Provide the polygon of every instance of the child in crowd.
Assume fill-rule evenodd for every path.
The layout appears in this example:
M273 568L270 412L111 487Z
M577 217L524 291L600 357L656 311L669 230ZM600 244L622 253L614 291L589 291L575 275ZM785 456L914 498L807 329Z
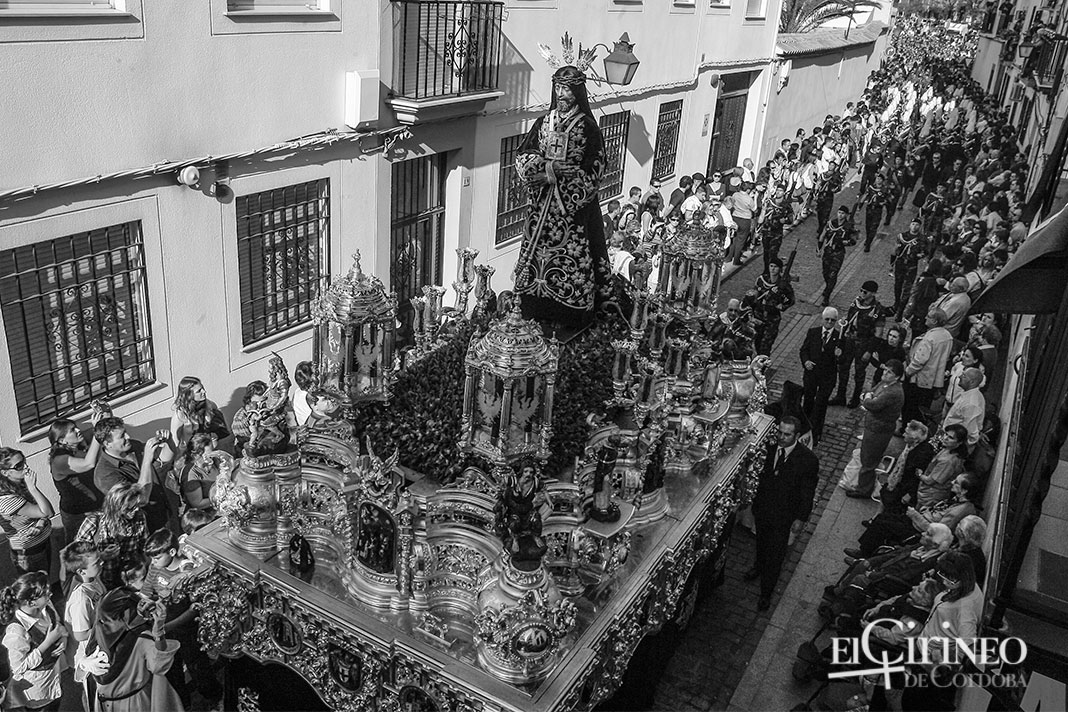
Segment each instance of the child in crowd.
M181 518L181 525L184 533L178 538L179 550L183 548L190 535L216 519L217 515L211 510L190 509L185 510Z
M148 572L140 592L149 599L163 601L167 608L164 630L168 638L178 641L181 645L176 663L168 674L168 678L186 705L189 694L185 681L185 670L189 671L192 680L200 694L209 700L215 700L222 694L213 672L210 660L201 650L196 640L196 612L182 586L185 577L195 567L195 563L179 555L179 541L169 529L160 529L149 536L144 549L145 555L151 560Z
M186 459L179 477L179 485L186 508L214 510L210 495L219 474L219 459L227 455L222 451L217 449L217 441L214 435L207 433L197 433L191 437L186 454Z
M0 620L4 625L3 646L8 652L12 674L12 679L5 702L4 710L58 710L62 695L60 675L66 667L65 651L67 631L51 603L48 577L43 571L24 573L0 593Z
M73 670L74 680L82 686L83 697L82 701L85 712L92 712L91 701L95 696L95 685L90 674L101 673L100 661L86 658L86 649L93 627L97 605L107 591L100 579L101 559L95 543L76 540L62 550L61 555L64 568L72 585L64 609L64 622L69 632L67 647L67 663Z
M309 393L315 387L315 374L313 362L307 361L299 362L294 371L294 383L289 394L291 407L295 425L300 426L304 425L311 414L312 408L312 400Z

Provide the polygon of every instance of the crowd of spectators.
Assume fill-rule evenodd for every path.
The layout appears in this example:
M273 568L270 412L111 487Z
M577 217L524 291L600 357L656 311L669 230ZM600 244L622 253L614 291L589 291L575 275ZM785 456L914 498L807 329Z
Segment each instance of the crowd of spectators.
M857 533L857 544L845 550L846 571L826 587L820 613L838 637L859 636L869 627L878 649L893 654L924 638L969 640L980 635L987 564L982 547L987 529L982 505L1000 426L987 396L995 378L1001 332L993 315L972 312L972 303L1028 235L1024 189L1030 167L1003 110L971 79L962 38L940 23L907 20L897 26L884 66L870 77L862 103L879 119L860 167L864 192L860 203L874 224L896 210L916 210L908 230L897 236L892 267L895 277L894 304L879 305L870 315L867 340L854 334L853 344L839 349L839 398L829 403L843 403L849 368L856 365L856 385L863 385L868 364L878 363L883 370L856 402L866 413L858 476L844 483L849 497L876 499L882 507ZM912 666L907 672L928 682L923 688L896 674L889 689L875 684L872 704L884 709L953 709L955 688L949 681L962 665L941 659L932 646L933 664ZM873 279L860 296L869 296L879 288ZM903 621L903 625L878 623L883 620Z
M213 664L195 642L197 622L186 585L193 562L183 557L183 538L217 518L211 495L222 468L232 468L258 427L255 405L264 398L268 387L260 380L247 385L241 407L229 425L198 378L184 377L178 385L169 429L156 430L145 442L132 438L127 425L104 401L93 401L91 421L83 431L72 419L57 419L48 430L50 471L59 496L58 509L63 527L62 582L52 579L52 518L57 508L40 492L38 477L19 450L0 447L0 526L6 534L17 579L0 592L0 621L5 626L0 651L0 682L10 678L3 709L59 709L62 701L70 702L69 688L80 689L85 710L171 710L211 708L223 694ZM290 426L295 428L316 413L317 392L311 391L310 362L298 364L291 396Z

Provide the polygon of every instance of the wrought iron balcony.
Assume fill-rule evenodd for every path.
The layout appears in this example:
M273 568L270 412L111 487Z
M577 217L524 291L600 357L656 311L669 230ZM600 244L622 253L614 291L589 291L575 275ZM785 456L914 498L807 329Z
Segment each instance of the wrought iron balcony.
M391 105L403 124L474 113L481 110L486 102L504 94L497 89L502 39L501 26L504 4L498 1L422 0L394 0L394 55Z
M1033 68L1033 75L1039 90L1046 91L1055 89L1060 81L1068 55L1068 40L1058 38L1056 39L1048 39L1035 49L1030 59L1034 59L1034 63L1028 62Z

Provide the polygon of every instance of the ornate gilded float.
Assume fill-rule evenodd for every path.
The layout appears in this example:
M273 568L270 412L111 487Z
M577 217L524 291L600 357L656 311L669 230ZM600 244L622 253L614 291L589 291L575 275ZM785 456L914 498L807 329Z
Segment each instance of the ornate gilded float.
M636 284L632 292L636 306L614 343L616 357L604 413L590 412L584 446L569 466L544 473L553 434L554 391L562 349L536 322L523 320L516 299L472 333L464 359L460 450L480 459L445 486L402 466L395 451L378 452L353 438L354 423L328 418L295 434L250 441L254 452L221 477L214 498L224 517L189 538L186 550L200 565L189 588L201 611L201 644L213 653L283 664L301 675L331 708L343 710L537 711L590 709L615 692L639 641L672 620L685 621L690 605L679 600L697 566L712 555L732 514L752 499L771 427L763 408L763 362L727 361L683 332L707 317L714 306L716 252L687 242L678 254L697 287L672 309ZM321 375L346 394L348 405L388 396L392 373L392 302L376 279L363 274L357 263L317 307L316 356ZM474 256L463 254L458 292L475 291L477 314L487 308L488 272L469 264ZM371 344L374 367L359 366L350 349ZM420 331L438 333L437 315ZM244 700L254 710L256 691L247 691ZM467 291L472 274L480 283Z

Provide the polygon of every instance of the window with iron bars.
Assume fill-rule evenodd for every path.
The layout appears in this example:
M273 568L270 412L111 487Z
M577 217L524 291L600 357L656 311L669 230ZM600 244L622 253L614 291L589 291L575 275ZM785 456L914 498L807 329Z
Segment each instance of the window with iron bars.
M499 184L496 231L496 245L523 234L523 226L529 206L529 194L526 186L515 168L516 153L526 135L522 133L517 135L504 138L501 143Z
M599 120L603 138L605 158L605 169L601 182L599 193L599 199L603 202L621 194L623 186L627 137L630 117L630 110L619 112L602 116Z
M328 269L330 211L329 179L322 179L236 198L236 205L242 339L245 346L311 320L311 304L320 294Z
M135 221L0 251L0 298L20 431L26 433L85 408L96 398L114 398L155 382L153 347L145 286L145 265L141 222Z
M682 111L682 100L664 103L660 105L652 172L652 179L662 179L674 174L676 161L678 140Z

